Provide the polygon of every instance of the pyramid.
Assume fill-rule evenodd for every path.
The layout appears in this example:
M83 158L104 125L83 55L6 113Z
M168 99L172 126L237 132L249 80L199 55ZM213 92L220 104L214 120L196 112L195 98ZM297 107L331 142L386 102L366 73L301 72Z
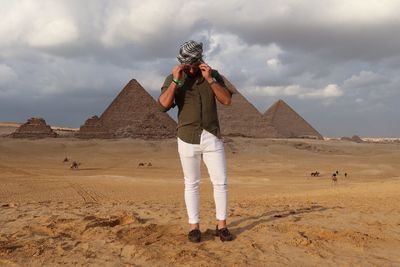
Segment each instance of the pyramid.
M103 138L101 139L108 138L112 138L112 134L106 129L104 127L99 121L99 117L98 116L94 116L90 118L89 118L85 121L84 125L81 126L79 131L76 135L77 137L86 139L97 138Z
M42 118L31 118L24 124L23 124L15 130L15 132L10 135L11 137L16 138L39 138L52 137L56 137L59 135L53 131L50 126L46 124L45 120Z
M304 138L323 139L322 135L317 131L306 121L288 105L282 100L279 100L271 106L263 115L264 119L268 125L274 127L277 131L280 137L287 138Z
M225 106L217 101L218 115L222 135L227 136L258 137L256 138L266 137L275 138L279 137L278 133L273 127L269 126L263 118L261 113L237 90L233 84L228 81L225 77L223 77L225 84L230 92L232 93L231 105Z
M127 84L98 119L95 115L87 120L81 127L77 136L83 138L118 138L127 137L151 139L170 138L176 136L176 122L167 114L159 111L158 104L134 78Z

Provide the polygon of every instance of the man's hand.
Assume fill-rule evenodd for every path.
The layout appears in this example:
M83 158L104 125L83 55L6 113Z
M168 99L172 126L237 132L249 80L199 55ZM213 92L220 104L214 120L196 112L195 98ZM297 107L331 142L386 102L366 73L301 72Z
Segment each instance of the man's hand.
M203 63L199 65L199 67L201 71L202 75L207 82L208 80L209 84L212 80L211 71L212 71L211 67L204 63Z
M180 64L175 66L172 70L173 80L174 78L175 82L171 82L167 89L163 91L159 98L159 101L162 107L164 112L170 109L173 104L174 101L175 91L177 89L179 82L175 81L177 80L180 81L182 74L184 66L183 64Z
M183 64L179 64L173 68L172 73L174 79L179 80L181 79L184 66Z
M231 94L225 87L218 83L213 83L211 86L211 91L212 89L218 101L224 105L230 105L231 103ZM211 76L212 69L211 67L204 63L203 63L199 65L202 75L206 81L210 84L212 83L213 79L212 74Z

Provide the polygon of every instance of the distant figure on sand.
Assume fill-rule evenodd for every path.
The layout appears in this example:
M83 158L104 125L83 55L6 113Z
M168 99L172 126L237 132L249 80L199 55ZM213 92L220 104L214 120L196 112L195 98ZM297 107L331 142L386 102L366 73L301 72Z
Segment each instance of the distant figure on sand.
M166 77L159 96L160 109L165 112L178 105L178 120L177 135L178 149L184 176L185 188L184 193L190 228L187 239L192 242L200 242L201 238L199 211L199 205L200 164L202 157L208 171L213 185L217 224L216 229L216 234L223 241L230 241L234 239L227 227L226 221L227 217L227 176L225 154L218 121L216 99L224 105L231 105L231 93L227 88L220 74L203 61L203 44L193 41L188 41L180 46L178 58L180 63L172 69L172 74Z
M68 157L65 157L63 161L63 163L69 162L69 161Z
M344 174L344 175L346 179L348 174L346 173L344 173Z
M70 169L78 169L78 167L82 164L79 162L73 161L70 167Z
M314 172L313 173L312 171L311 176L318 177L320 173L317 171Z
M147 163L140 162L138 165L138 167L140 167L149 166L149 167L153 166L151 162Z
M334 173L332 175L332 182L333 184L337 184L337 175L338 174Z

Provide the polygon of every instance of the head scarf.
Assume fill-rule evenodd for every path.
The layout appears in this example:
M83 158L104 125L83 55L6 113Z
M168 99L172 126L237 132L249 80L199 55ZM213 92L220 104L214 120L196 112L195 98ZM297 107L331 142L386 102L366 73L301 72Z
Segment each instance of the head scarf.
M202 43L198 43L192 40L191 40L182 44L179 51L179 55L177 57L180 63L185 64L193 64L202 61L203 44Z

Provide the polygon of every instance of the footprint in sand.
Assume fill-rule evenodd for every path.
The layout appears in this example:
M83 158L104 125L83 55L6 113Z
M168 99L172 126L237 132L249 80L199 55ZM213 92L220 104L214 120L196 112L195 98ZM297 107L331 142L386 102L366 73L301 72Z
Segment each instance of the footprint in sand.
M35 235L46 236L50 236L50 237L54 236L54 231L48 227L37 224L34 224L27 226L23 229L26 230L27 230L31 233Z
M125 225L134 223L141 224L145 223L145 220L139 217L138 215L134 214L130 214L124 213L124 214L117 216L113 216L109 218L100 218L93 216L87 216L83 219L86 220L92 221L87 224L86 225L85 230L90 228L101 227L114 227L118 225Z

